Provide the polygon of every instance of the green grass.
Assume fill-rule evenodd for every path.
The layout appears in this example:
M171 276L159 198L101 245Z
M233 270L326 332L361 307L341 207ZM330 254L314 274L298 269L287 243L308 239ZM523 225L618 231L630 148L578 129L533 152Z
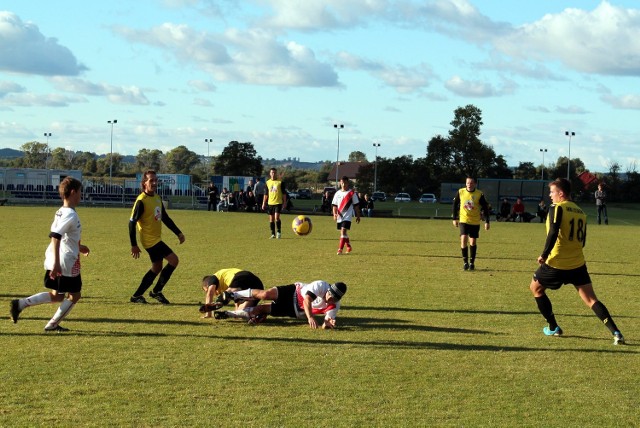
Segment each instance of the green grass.
M336 257L337 232L330 216L313 217L314 233L301 239L288 230L293 215L283 215L284 240L270 240L266 215L173 210L169 212L188 238L183 245L165 228L164 238L182 260L165 292L174 305L134 305L127 302L149 265L148 259L132 260L127 231L129 209L78 208L83 224L83 242L93 251L83 262L83 298L64 323L71 333L46 336L41 330L56 308L48 304L25 310L16 326L8 318L8 301L42 291L43 256L55 207L0 207L0 292L6 312L0 328L3 349L0 358L0 426L317 426L321 427L394 426L629 426L637 424L640 369L636 337L640 324L637 290L639 264L636 238L640 221L635 207L610 207L610 226L590 224L586 253L596 292L609 309L630 344L614 348L609 333L569 286L549 294L566 337L549 339L540 333L544 323L527 288L546 234L541 224L492 223L492 230L481 232L476 272L462 272L457 231L448 220L366 218L351 229L354 254ZM269 286L320 279L345 281L349 287L336 331L310 330L303 321L270 319L256 328L235 320L202 320L197 311L201 276L231 266L252 270Z

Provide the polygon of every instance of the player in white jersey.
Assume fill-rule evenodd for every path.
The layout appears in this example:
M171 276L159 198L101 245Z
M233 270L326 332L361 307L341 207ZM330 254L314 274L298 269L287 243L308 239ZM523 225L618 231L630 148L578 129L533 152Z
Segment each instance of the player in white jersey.
M301 319L307 319L310 328L315 329L319 327L314 315L325 315L321 327L325 329L332 329L336 327L336 319L340 306L340 301L348 289L345 283L339 282L332 284L322 280L317 280L310 283L297 282L293 284L274 287L266 290L249 289L231 293L234 298L265 300L272 300L272 303L259 305L254 307L236 311L221 311L213 313L216 319L223 319L231 317L248 319L250 323L262 322L269 315L276 317L287 317Z
M359 223L361 215L358 196L353 189L349 188L349 178L344 175L340 181L341 189L335 193L332 202L332 206L333 216L337 224L337 228L340 232L339 248L336 254L341 255L346 244L346 253L350 253L352 248L348 234L352 221L352 217L356 216L356 222Z
M59 325L69 313L81 297L82 280L80 274L80 253L88 257L90 249L80 243L82 229L80 220L75 209L81 200L82 186L81 181L69 176L60 183L59 190L60 195L63 200L63 206L56 212L49 236L51 240L45 254L44 267L46 271L44 279L44 286L52 291L38 293L27 298L11 300L10 311L13 322L17 323L21 311L27 307L47 303L60 303L59 308L45 327L45 332L64 332L69 330ZM68 295L66 301L64 295Z

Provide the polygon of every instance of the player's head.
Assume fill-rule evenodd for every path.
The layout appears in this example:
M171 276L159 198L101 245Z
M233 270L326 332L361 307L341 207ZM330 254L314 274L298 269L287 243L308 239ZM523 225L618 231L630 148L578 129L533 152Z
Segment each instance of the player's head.
M78 180L71 176L67 176L60 182L59 187L59 192L61 199L65 200L69 199L73 191L80 196L82 188L82 183Z
M471 177L467 177L466 180L466 189L471 192L472 192L475 190L476 186L476 181L475 179Z
M565 200L570 200L571 189L571 185L570 181L564 178L558 178L549 184L550 192L550 197L554 203L559 202Z
M334 284L330 284L329 290L329 294L331 295L333 301L337 302L338 301L343 297L347 290L347 286L345 283L341 282L337 282Z
M143 173L141 184L141 190L146 193L152 195L156 193L157 187L158 182L157 175L155 170L148 170Z
M340 180L340 184L343 190L349 188L349 179L345 174Z
M219 283L218 278L214 275L207 275L202 278L201 288L206 292L209 288L210 286L214 286L216 290L217 290Z
M269 170L269 174L271 178L271 179L275 179L277 175L277 169L274 167L273 167Z

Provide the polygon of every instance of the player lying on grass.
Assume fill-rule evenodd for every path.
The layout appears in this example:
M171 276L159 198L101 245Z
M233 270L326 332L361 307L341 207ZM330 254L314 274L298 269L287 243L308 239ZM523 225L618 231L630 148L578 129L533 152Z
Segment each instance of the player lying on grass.
M264 287L261 280L252 272L241 270L237 268L226 268L218 271L212 275L208 275L203 277L201 286L205 294L205 304L200 307L200 312L204 314L202 318L210 318L212 311L221 308L231 300L228 291L238 291L248 289L264 290ZM235 299L235 310L258 305L258 300L243 300Z
M325 329L332 329L336 327L336 316L340 306L340 301L348 289L344 282L337 282L333 285L319 279L310 283L297 282L293 284L274 287L267 290L256 290L250 289L232 293L234 298L262 300L272 300L272 303L262 304L252 307L234 311L218 311L213 314L216 319L237 318L248 319L251 324L261 323L269 315L276 317L286 317L300 319L307 319L310 328L315 329L319 327L314 315L325 315L321 327Z

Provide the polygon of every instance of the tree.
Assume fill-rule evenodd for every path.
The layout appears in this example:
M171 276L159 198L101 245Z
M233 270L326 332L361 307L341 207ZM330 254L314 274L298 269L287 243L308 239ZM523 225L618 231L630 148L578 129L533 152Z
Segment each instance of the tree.
M50 149L48 145L44 143L40 143L35 141L23 144L20 149L24 154L22 164L21 166L27 168L46 168Z
M162 166L165 161L165 157L162 151L156 149L150 150L145 148L140 150L136 156L136 166L139 172L143 172L150 169L159 172L162 170Z
M104 176L118 176L120 171L123 157L120 153L108 153L97 161L96 174Z
M262 158L258 156L252 143L249 142L243 143L236 141L231 141L223 150L221 154L216 159L214 165L216 173L220 175L243 176L261 176L263 167L262 164Z
M514 173L513 178L518 179L532 180L536 179L537 174L537 170L533 163L534 162L520 162Z
M167 168L167 173L182 174L190 174L192 169L200 162L200 156L186 147L181 145L168 152L166 156Z
M348 161L351 162L367 162L367 159L366 154L361 151L354 151L349 154Z

